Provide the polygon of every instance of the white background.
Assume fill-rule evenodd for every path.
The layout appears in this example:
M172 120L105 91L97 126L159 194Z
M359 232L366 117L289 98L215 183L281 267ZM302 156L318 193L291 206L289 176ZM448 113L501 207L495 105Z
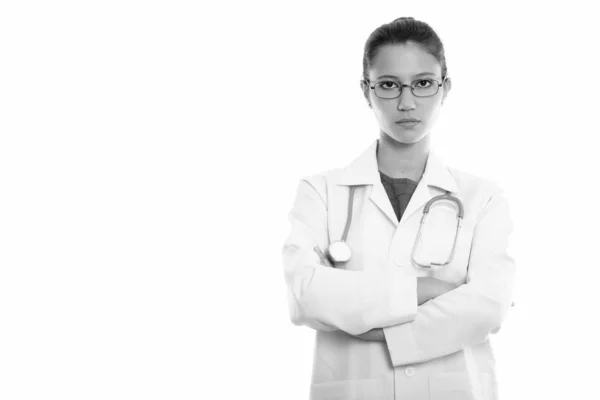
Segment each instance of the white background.
M598 64L596 20L585 2L426 2L222 2L208 6L192 1L4 1L0 6L0 399L306 399L310 380L314 331L289 323L280 250L288 230L287 218L299 178L349 163L377 137L377 125L359 90L364 42L373 29L402 15L427 21L443 39L453 86L434 134L434 145L449 164L495 181L507 191L516 228L512 244L518 267L517 304L494 341L502 399L587 398L597 390L597 283L599 278L597 155Z

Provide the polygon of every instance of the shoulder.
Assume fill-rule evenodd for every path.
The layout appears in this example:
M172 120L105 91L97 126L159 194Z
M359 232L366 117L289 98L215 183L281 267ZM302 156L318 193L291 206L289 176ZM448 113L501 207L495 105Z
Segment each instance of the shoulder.
M327 197L328 188L332 186L332 183L337 181L343 172L343 168L333 168L320 172L306 175L301 178L299 183L300 189L309 190L313 190L318 193L321 198L325 201Z
M460 191L464 190L469 191L478 190L476 191L493 192L502 191L499 185L494 181L470 172L465 171L454 167L448 167L449 172L453 177Z
M301 178L301 181L305 181L308 183L321 187L326 187L330 182L334 182L341 176L343 172L343 168L333 168L320 172L307 175Z
M458 188L458 192L461 197L468 198L478 203L480 209L485 208L492 200L504 197L504 190L498 183L490 179L485 178L473 173L456 168L448 167L449 172L453 177Z

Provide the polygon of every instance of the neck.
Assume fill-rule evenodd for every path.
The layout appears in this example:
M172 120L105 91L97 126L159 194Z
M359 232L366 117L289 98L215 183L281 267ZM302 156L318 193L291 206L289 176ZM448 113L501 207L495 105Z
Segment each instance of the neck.
M393 178L407 178L418 182L423 174L429 153L429 134L416 143L408 144L398 142L392 139L386 134L381 131L378 143L377 156L378 167L381 172Z

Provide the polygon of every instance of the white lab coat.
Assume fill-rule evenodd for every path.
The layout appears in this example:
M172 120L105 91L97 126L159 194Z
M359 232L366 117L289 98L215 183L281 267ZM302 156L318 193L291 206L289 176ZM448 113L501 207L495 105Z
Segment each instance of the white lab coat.
M488 335L498 331L511 306L516 264L507 252L508 240L512 227L507 201L495 184L467 173L445 167L435 152L430 152L424 173L400 221L398 221L379 176L376 154L378 143L377 139L363 154L343 169L335 169L300 180L295 200L289 216L291 228L282 251L291 320L295 325L304 325L317 331L310 396L311 400L376 400L480 400L497 399L495 363ZM464 218L452 263L440 270L433 272L415 267L411 261L411 253L425 204L430 198L447 192L457 197L464 203ZM333 268L322 264L314 248L325 250L330 242L340 240L346 223L350 185L358 185L355 195L353 217L347 240L353 252L351 261ZM441 205L434 219L422 242L429 242L429 253L448 238L453 239L456 223L455 209ZM426 276L445 280L461 286L421 305L417 305L417 278ZM386 341L366 341L354 336L376 328L383 328Z

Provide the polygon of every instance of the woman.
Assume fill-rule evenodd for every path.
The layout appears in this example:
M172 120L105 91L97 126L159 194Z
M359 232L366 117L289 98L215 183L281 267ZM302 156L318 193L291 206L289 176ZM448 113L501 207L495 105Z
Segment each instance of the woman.
M507 202L496 185L486 180L445 166L431 149L431 131L451 87L441 41L429 25L411 18L400 18L376 29L367 40L364 53L362 91L379 124L379 137L362 155L345 167L302 179L290 214L291 230L284 246L283 257L292 323L317 330L310 399L419 399L444 400L497 399L494 359L488 336L498 331L511 305L515 268L512 258L507 254L508 238L512 228ZM432 205L419 237L420 224L426 202L445 193L459 199L463 207L462 226L457 230L458 203L442 200ZM352 252L351 259L345 262L336 261L328 246L344 237ZM351 223L345 236L346 224L351 217ZM447 265L436 269L434 262Z

